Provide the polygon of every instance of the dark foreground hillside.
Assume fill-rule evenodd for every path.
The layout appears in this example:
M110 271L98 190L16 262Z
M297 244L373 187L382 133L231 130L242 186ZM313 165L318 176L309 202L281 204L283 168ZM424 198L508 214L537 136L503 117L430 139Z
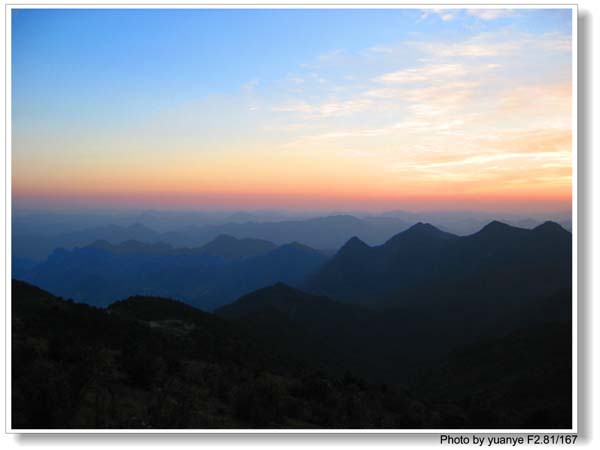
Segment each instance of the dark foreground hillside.
M376 384L346 372L342 375L314 369L308 359L291 351L272 351L264 345L264 335L255 336L251 327L241 327L239 322L204 313L187 305L167 299L135 297L101 309L62 300L27 283L13 281L12 288L12 424L15 429L44 428L475 428L569 428L571 424L571 385L570 322L539 325L465 348L426 372L418 385ZM328 303L328 308L337 312L337 305Z

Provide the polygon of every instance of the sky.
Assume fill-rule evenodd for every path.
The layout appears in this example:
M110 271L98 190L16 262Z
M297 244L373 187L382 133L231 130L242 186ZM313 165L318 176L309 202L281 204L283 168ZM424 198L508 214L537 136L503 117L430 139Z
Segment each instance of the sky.
M558 211L571 209L571 70L571 10L551 9L382 9L112 10L21 9L12 11L12 205L43 207L125 207L217 209L429 210Z

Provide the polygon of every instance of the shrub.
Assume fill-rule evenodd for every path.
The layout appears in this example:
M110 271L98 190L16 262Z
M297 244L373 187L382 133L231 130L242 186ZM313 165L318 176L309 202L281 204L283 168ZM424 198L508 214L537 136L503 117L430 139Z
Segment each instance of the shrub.
M281 385L274 380L266 377L262 377L257 379L246 382L236 388L233 393L233 397L235 413L238 418L259 428L266 428L270 426L274 423L278 423L282 421L285 392Z

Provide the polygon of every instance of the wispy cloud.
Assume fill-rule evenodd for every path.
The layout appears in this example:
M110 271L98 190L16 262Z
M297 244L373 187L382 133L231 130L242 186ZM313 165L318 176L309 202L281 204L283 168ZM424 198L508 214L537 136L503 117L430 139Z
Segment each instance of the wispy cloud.
M369 99L363 98L334 101L328 101L316 104L311 104L300 100L273 107L273 111L293 113L299 113L303 114L305 118L323 118L349 115L365 109L373 102Z
M512 9L502 8L486 9L482 8L480 9L469 9L468 14L479 19L489 21L498 19L502 18L513 17L516 15L516 11Z
M439 17L442 21L448 22L454 20L457 16L461 10L455 9L448 9L430 8L422 10L422 14L418 21L422 21L428 18L428 17L435 16Z
M253 79L249 81L242 86L242 89L247 92L251 92L254 91L259 84L259 80L257 79Z
M508 29L480 33L458 42L437 41L429 42L416 41L411 44L427 53L432 57L441 58L478 58L499 56L522 55L530 51L541 51L551 53L570 51L571 47L571 40L569 35L555 32L537 35L527 32L518 32Z
M444 57L485 57L496 56L510 53L517 49L518 45L514 42L502 43L487 43L483 42L479 39L475 40L471 40L460 43L426 43L420 44L425 51L433 55Z
M435 65L429 65L421 67L406 69L381 75L375 78L375 81L383 83L389 83L393 84L398 83L410 83L426 81L430 81L460 77L466 74L465 68L459 64L439 64Z
M543 123L552 128L571 128L571 88L570 83L561 83L559 84L532 84L517 86L503 91L498 95L497 106L497 114L532 123Z
M311 113L315 109L311 105L304 101L298 100L293 101L289 102L273 107L272 109L277 112L300 113Z

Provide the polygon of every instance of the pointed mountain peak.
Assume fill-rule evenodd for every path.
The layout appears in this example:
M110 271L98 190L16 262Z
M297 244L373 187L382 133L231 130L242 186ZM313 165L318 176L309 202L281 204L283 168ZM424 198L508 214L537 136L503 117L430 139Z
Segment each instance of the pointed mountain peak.
M493 221L484 226L480 231L473 235L480 236L487 236L491 237L510 236L516 233L526 233L530 231L526 229L512 226L503 222L497 220L493 220Z
M362 249L366 248L370 248L367 244L356 236L354 236L349 240L348 240L341 250Z
M241 297L232 303L219 308L214 312L219 316L231 318L239 318L256 314L276 312L278 314L283 314L291 318L297 318L299 314L302 315L310 320L314 320L314 308L330 307L334 302L328 298L319 296L313 295L292 287L282 282L279 282L274 285L265 287L252 292Z
M366 251L370 250L372 248L360 239L355 236L350 239L340 248L336 254L336 258L340 257L344 258L349 257L353 257L357 256L362 257Z
M491 232L504 231L509 230L515 228L503 222L501 222L497 220L493 220L493 221L484 226L480 231L483 232Z
M544 233L568 233L568 231L564 229L561 225L553 221L547 221L542 224L534 228L532 231L539 233L543 232Z
M351 245L358 244L362 244L366 245L361 239L356 236L354 236L348 240L347 244L353 244Z
M382 247L385 247L389 249L396 248L397 245L403 245L407 242L412 242L435 241L442 239L447 239L454 238L457 236L450 233L445 232L428 223L418 222L407 229L391 237Z
M136 295L110 304L107 309L111 312L120 316L138 320L150 321L163 320L192 320L205 317L209 314L180 301L166 298L150 296L142 296Z
M443 232L434 226L428 223L418 222L406 230L406 232L416 233L414 232L423 233L439 233Z
M419 222L404 231L399 233L390 239L388 242L393 241L406 239L408 237L419 237L432 238L436 237L443 238L448 238L455 237L455 235L443 231L432 225L428 223Z

